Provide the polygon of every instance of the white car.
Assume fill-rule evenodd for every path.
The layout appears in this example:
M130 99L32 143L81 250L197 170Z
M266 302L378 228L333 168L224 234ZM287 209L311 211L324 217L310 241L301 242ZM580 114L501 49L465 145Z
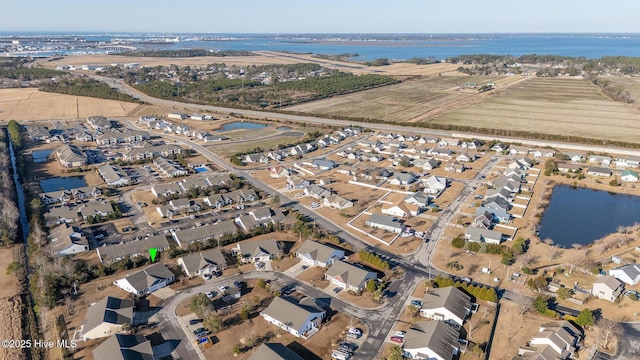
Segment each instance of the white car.
M402 338L404 338L406 334L404 331L396 331L394 335L394 336Z
M348 334L350 335L358 338L362 336L362 331L360 329L353 327L355 328L351 328L348 330Z
M225 291L227 287L223 285L219 285L221 286L218 286L219 291L223 292Z
M216 296L215 295L212 291L207 291L206 293L205 291L205 296L206 294L207 298L212 299Z

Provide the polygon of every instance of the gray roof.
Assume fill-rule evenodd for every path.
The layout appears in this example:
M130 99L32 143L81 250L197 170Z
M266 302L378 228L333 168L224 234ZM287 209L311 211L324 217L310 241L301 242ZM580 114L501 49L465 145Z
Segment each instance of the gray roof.
M604 174L610 174L612 173L611 169L607 168L594 166L590 166L587 170L588 173L592 172Z
M117 244L109 246L104 245L96 249L101 262L107 262L116 261L126 256L143 255L147 255L150 248L155 248L159 250L164 250L169 248L169 243L165 234L153 236L146 239L131 241L124 243Z
M303 244L297 251L298 254L309 255L311 259L319 261L326 262L330 257L336 250L341 251L344 258L344 250L335 248L327 245L310 240L306 240Z
M155 282L164 280L172 278L175 276L163 263L157 263L148 267L130 275L125 278L133 288L140 292L145 290L152 286Z
M50 242L50 246L55 253L57 253L74 244L88 247L88 243L87 239L83 235L82 231L80 228L64 223L52 229L49 236ZM80 233L80 238L73 238L72 235L74 233Z
M93 350L93 354L94 360L153 360L155 359L151 345L151 342L142 335L131 335L117 334L110 337L105 341Z
M612 290L616 290L618 288L622 285L622 282L611 276L603 276L594 281L594 285L597 284L603 284L605 285Z
M478 242L485 242L485 239L492 239L500 241L502 238L502 233L492 230L470 226L465 230L465 234L469 239L469 241Z
M458 343L459 333L447 324L441 321L419 321L414 323L412 327L406 332L403 345L404 349L413 349L428 348L435 353L444 359L451 359L453 356L453 349L458 347Z
M209 264L214 264L220 268L226 267L227 263L225 258L221 251L217 247L209 250L198 253L192 254L181 258L184 265L188 272L192 274L197 272L201 269Z
M254 353L247 360L304 360L291 350L284 345L280 343L264 343L258 347Z
M396 218L390 216L374 213L375 214L371 214L371 215L367 221L369 223L378 224L390 227L398 228L402 229L402 223L398 222Z
M276 255L280 254L280 249L276 240L272 239L267 239L265 240L256 241L248 242L242 242L238 243L237 247L240 251L243 257L260 255L258 254L262 253L266 253L272 255Z
M354 287L360 287L365 279L371 274L375 276L372 278L377 278L377 273L370 271L366 270L346 262L340 260L336 260L326 273L327 276L336 277L340 277L343 282Z
M238 231L233 220L224 220L226 221L221 221L213 225L208 225L194 228L175 231L173 237L179 242L180 246L185 246L194 241L202 241L219 237L226 234L232 234Z
M471 298L461 290L453 286L442 288L435 288L428 291L423 298L423 302L422 309L428 309L445 308L457 317L464 320L465 319L467 310L470 306Z
M289 297L274 297L273 301L270 304L263 312L265 314L296 330L300 330L304 324L312 314L325 313L315 302L315 299L311 298L305 298L298 301L298 299Z
M89 331L96 328L103 323L107 323L117 325L121 325L125 323L131 323L133 317L134 301L107 296L93 305L89 306L83 325L83 331L85 334Z

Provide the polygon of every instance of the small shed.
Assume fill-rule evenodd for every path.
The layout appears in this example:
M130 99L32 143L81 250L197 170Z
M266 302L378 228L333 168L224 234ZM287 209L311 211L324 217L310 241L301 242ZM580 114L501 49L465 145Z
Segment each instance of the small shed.
M622 264L623 261L622 258L621 258L617 256L612 256L611 261L616 264Z

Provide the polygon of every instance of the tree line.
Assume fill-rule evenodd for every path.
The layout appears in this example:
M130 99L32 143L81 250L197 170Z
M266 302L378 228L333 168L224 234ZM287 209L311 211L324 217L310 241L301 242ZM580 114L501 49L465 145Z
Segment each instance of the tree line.
M76 78L74 79L66 79L58 81L51 81L40 85L39 90L47 92L51 92L70 95L81 96L85 96L104 99L131 102L135 102L135 99L129 95L117 91L108 86L108 85L93 79L83 78Z

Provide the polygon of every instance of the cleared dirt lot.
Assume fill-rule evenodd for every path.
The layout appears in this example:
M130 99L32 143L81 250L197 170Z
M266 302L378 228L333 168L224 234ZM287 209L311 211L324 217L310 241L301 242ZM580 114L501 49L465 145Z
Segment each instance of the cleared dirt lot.
M334 116L357 117L394 121L409 121L442 107L457 103L464 99L471 98L479 94L472 92L464 92L459 90L460 87L469 82L484 84L497 81L500 77L491 77L469 76L459 75L461 76L447 76L433 77L416 80L410 80L397 84L318 101L308 103L287 108L287 110Z
M0 120L7 121L11 119L20 120L70 119L83 118L99 114L106 116L124 116L138 107L138 104L118 101L43 92L36 89L28 88L24 89L0 89Z
M533 78L502 90L498 90L484 100L446 113L429 120L434 123L462 125L485 128L496 128L509 130L532 131L553 134L569 134L586 137L634 142L640 141L636 135L640 128L640 111L635 107L611 100L595 85L586 80L580 79L548 78Z

